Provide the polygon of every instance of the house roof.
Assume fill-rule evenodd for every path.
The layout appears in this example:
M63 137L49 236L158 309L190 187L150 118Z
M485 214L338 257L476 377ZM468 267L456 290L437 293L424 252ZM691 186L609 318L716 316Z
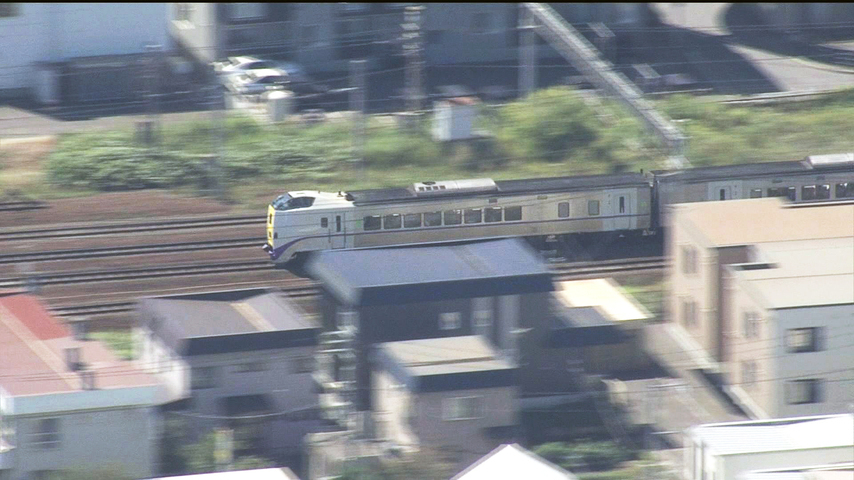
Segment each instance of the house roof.
M83 384L78 373L67 368L65 348L79 348L80 359L95 375L95 382L97 390L153 386L157 384L156 380L136 367L134 362L118 360L109 349L99 342L90 340L76 340L68 329L47 311L37 298L25 293L7 292L0 294L0 350L3 359L0 363L0 386L12 396L32 396L83 391Z
M379 363L397 379L406 385L412 391L424 392L507 386L513 385L515 366L499 356L495 350L479 336L450 337L382 343L378 350Z
M551 274L543 260L519 239L502 239L498 240L462 244L421 246L394 248L321 251L308 265L309 272L340 301L352 305L372 305L517 294L552 291Z
M276 289L248 289L239 290L148 298L140 300L138 308L143 312L143 322L171 348L180 354L193 355L281 348L295 346L314 345L319 328L310 318Z
M578 479L575 475L523 448L517 444L506 444L498 447L452 478L452 480L516 480L523 479L556 480Z
M750 472L742 475L741 480L850 480L854 471L854 465L850 462L818 466L807 466L792 468L785 468L756 471Z
M261 469L217 472L167 477L154 478L149 480L300 480L289 468L268 468L266 469Z
M691 226L694 231L698 233L713 247L720 247L782 241L806 240L828 238L850 238L854 233L854 204L849 203L833 204L788 204L779 197L770 198L735 200L728 201L687 203L673 206L674 221Z
M771 268L745 269L736 265L730 267L739 280L744 283L757 300L767 308L792 308L825 305L854 304L854 232L847 238L837 238L767 243L758 245L756 252L763 263L769 264ZM806 283L811 288L803 288Z
M611 279L607 278L576 280L558 282L555 295L566 306L570 308L590 307L595 309L606 319L612 322L622 322L644 320L651 318L651 314L639 303L622 292L620 286Z
M854 416L847 414L765 420L701 425L690 429L688 434L695 439L703 442L716 455L733 455L768 452L779 452L795 450L808 450L854 446Z

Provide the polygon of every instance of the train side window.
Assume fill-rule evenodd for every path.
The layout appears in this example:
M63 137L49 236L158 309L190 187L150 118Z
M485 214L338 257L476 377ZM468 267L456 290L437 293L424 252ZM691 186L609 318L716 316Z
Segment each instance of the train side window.
M484 219L486 223L500 222L502 219L502 211L501 207L489 207L484 209Z
M320 223L321 227L323 228L327 228L328 226L328 218L324 217L322 217Z
M830 185L817 185L816 190L816 199L830 199Z
M845 183L840 183L836 184L836 198L843 198L854 197L854 182L847 182Z
M762 196L762 189L751 189L750 194L750 198L761 198Z
M589 200L588 203L588 215L591 216L597 216L600 214L600 210L599 201L597 200Z
M423 218L424 226L429 227L438 226L442 226L442 212L430 212L423 214Z
M814 200L816 197L816 188L815 184L810 186L803 186L801 195L803 200Z
M342 228L342 219L340 215L336 216L336 230L337 232L341 232Z
M376 230L381 230L381 218L378 214L373 216L365 216L363 223L364 229L365 231Z
M626 197L623 196L619 197L619 213L625 213L625 198Z
M514 207L505 207L504 217L505 221L522 221L522 206L516 206Z
M462 210L449 210L444 212L444 225L458 225L462 223Z
M788 187L785 195L789 200L794 201L796 200L796 188L794 187Z
M421 227L422 220L420 212L415 214L405 214L403 222L405 228L414 228Z
M401 228L401 214L390 214L383 217L383 229L396 229Z
M570 206L569 202L562 202L558 203L558 217L561 218L568 218L570 215Z
M722 200L727 200L726 195L726 189L720 189L719 192L719 200L724 201Z
M464 223L468 224L481 223L482 221L482 210L478 208L476 209L466 209L465 214Z

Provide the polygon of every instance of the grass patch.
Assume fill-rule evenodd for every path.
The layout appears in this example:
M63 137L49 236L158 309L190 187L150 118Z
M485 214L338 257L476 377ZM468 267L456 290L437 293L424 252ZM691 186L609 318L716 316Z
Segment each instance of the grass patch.
M134 350L133 332L129 330L109 329L111 330L104 330L91 332L89 337L94 340L102 342L108 346L116 356L123 360L133 360L135 355Z
M661 318L663 312L664 290L664 281L660 278L648 275L639 275L621 279L620 284L623 290L642 305L653 315L657 318Z

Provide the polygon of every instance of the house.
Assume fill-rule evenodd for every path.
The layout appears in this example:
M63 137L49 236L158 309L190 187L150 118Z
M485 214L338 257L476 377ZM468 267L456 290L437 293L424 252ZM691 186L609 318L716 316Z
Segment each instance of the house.
M168 28L166 3L0 3L0 29L3 33L3 54L0 58L0 68L4 73L0 78L0 97L34 97L44 103L57 103L63 101L97 101L138 100L139 93L147 87L141 82L146 54L146 45L160 45L164 53L171 50Z
M518 480L535 478L539 480L577 480L576 476L556 465L529 451L517 444L506 444L498 447L455 476L450 480Z
M854 476L854 463L848 462L836 463L838 464L815 466L772 469L755 471L743 474L739 476L739 480L839 480Z
M685 433L684 476L685 480L699 480L713 478L720 480L736 480L746 473L760 470L792 468L854 461L854 416L849 414L778 419L701 425L690 429Z
M417 452L422 446L453 453L458 464L465 466L507 440L515 437L518 423L519 393L516 367L498 354L481 336L461 336L383 343L377 349L374 365L373 386L375 402L373 413L377 427L376 436L387 440L404 451Z
M135 362L119 361L103 344L88 339L82 327L73 331L50 314L36 298L25 293L1 292L0 297L0 478L13 480L46 478L64 471L91 472L108 471L136 478L148 477L155 471L157 446L161 425L158 406L164 399L156 378L147 374Z
M290 458L298 454L304 434L318 428L317 399L312 384L318 328L308 316L277 289L257 288L206 293L164 296L140 299L137 307L140 321L138 333L142 347L140 357L154 375L167 389L170 415L187 420L196 436L223 427L234 430L234 439L244 445L245 452L275 458Z
M355 382L355 406L358 411L371 411L371 353L379 344L397 341L475 335L482 335L509 361L516 363L522 355L538 355L536 348L521 354L520 345L535 342L526 338L534 331L538 334L551 323L549 304L552 288L551 274L545 264L529 246L519 239L504 239L470 244L359 250L333 250L320 252L307 266L309 273L322 284L319 310L323 332L343 332L349 340L334 353L330 370L319 369L318 382L327 390L339 380ZM521 365L521 378L526 376L526 365ZM551 385L549 391L553 391L560 385Z
M700 354L697 361L711 369L723 370L728 357L728 335L735 327L727 317L725 265L751 262L753 246L770 242L799 241L852 237L854 230L854 205L842 204L814 205L787 204L779 198L762 198L729 201L680 204L672 207L672 225L669 229L665 243L666 255L673 260L667 272L669 290L665 303L666 315L672 325L683 339L686 350Z

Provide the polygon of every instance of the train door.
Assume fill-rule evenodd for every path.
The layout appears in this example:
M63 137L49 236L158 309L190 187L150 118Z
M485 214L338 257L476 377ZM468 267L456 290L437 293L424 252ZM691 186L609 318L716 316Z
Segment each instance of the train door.
M609 199L612 211L611 213L613 220L613 230L627 230L631 228L631 221L632 217L631 206L631 195L622 193L620 194L611 195Z
M346 248L346 223L345 218L346 214L343 212L333 214L330 222L329 223L329 230L330 248L335 249Z
M740 186L736 183L714 182L709 184L707 195L707 200L712 201L718 201L736 199L742 198L740 190Z

